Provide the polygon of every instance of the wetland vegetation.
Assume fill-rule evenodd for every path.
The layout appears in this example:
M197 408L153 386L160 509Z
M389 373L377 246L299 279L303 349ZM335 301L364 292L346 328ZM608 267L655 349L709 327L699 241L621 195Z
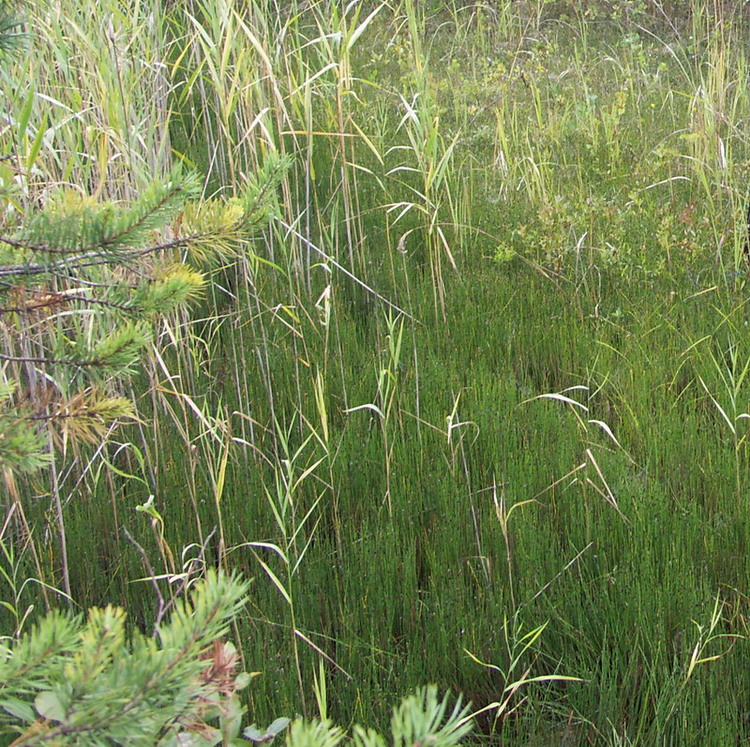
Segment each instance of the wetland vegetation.
M96 214L116 215L180 173L195 173L190 202L148 226L150 243L192 238L164 251L201 278L173 309L154 306L138 366L99 378L97 387L133 404L77 429L69 401L35 426L47 444L47 459L28 468L3 461L4 524L0 560L1 631L17 637L49 607L123 606L133 631L150 632L190 579L211 567L252 579L244 608L234 611L229 635L245 670L259 673L244 692L248 723L296 715L386 728L393 704L423 684L463 695L477 713L472 739L489 744L737 744L750 740L750 340L746 243L750 174L750 13L740 0L537 0L340 2L336 0L45 0L25 7L24 46L0 62L0 235L10 237L65 189ZM50 368L49 328L84 335L102 307L69 307L61 296L29 320L14 286L15 310L3 311L0 395L6 424L38 397L63 404L70 391ZM142 270L130 254L105 278L125 284ZM52 276L43 292L70 295L71 279ZM25 259L0 242L3 266ZM201 242L191 225L210 225Z

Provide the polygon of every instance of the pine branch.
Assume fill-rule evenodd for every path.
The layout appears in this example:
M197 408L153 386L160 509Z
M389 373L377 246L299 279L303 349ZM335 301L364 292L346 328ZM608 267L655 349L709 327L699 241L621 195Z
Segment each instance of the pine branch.
M205 236L183 236L141 249L121 253L116 256L103 255L99 252L93 250L67 259L48 264L21 264L0 266L0 277L38 276L65 270L69 272L85 268L98 266L119 265L126 261L186 246L192 242L207 238ZM0 241L5 241L4 237L0 237Z
M73 367L90 368L100 368L107 365L106 361L100 358L87 360L83 359L66 359L37 357L17 356L12 356L5 354L0 354L0 360L7 362L22 363L28 363L48 365L59 365Z
M0 424L0 467L23 472L32 472L49 464L50 458L47 447L47 440L43 435L27 425L25 419L7 417L8 422Z
M23 305L7 307L0 306L0 315L7 313L31 313L38 310L52 308L74 302L114 309L121 311L130 311L134 308L129 305L107 300L93 296L83 296L67 292L53 292L35 289L29 289L10 283L0 283L11 292L16 291L20 293L27 292L37 295L39 300L31 300Z
M14 248L21 249L33 252L56 254L67 254L71 250L51 247L43 244L36 244L26 241L5 236L1 236L0 241Z
M102 204L95 202L76 193L66 192L59 198L50 202L42 211L38 212L25 222L19 235L5 242L11 246L45 254L60 254L64 255L92 250L100 246L109 224L111 224L114 207L110 204Z
M123 416L123 410L102 400L95 403L87 394L93 384L126 378L132 374L148 341L154 317L191 304L202 295L207 279L179 258L184 253L205 263L238 255L251 229L273 213L276 189L290 163L285 157L271 156L256 176L249 178L245 198L228 202L218 200L185 202L200 189L197 177L174 172L168 180L152 185L130 206L120 207L69 191L52 198L43 210L28 218L16 235L0 236L0 253L13 260L0 264L0 321L7 321L9 337L19 345L0 352L0 363L18 364L16 377L43 377L52 382L42 413L19 416L13 438L6 437L3 464L25 470L35 460L45 459L38 432L43 425L54 440L93 442L103 431L104 423ZM164 255L175 263L160 271L149 257ZM70 313L52 313L67 304L75 305ZM166 231L168 221L179 213L179 219ZM1 402L3 418L12 408ZM95 309L96 313L84 318L83 313ZM29 432L22 434L24 418ZM30 392L35 388L34 380L29 381Z
M97 246L106 249L118 246L136 246L147 238L148 232L162 228L184 205L187 198L196 194L200 187L197 177L191 174L181 180L178 170L163 184L155 184L148 188L136 203L115 219Z
M124 375L132 372L140 350L146 345L150 338L149 332L143 323L131 323L120 327L99 341L87 357L67 358L24 356L17 356L0 353L0 360L9 362L38 364L43 365L59 365L77 368L106 368L119 375Z
M93 297L60 294L58 297L44 300L38 302L16 307L4 307L0 306L0 314L9 313L31 313L40 309L51 308L60 305L69 301L79 302L89 305L98 305L113 309L124 311L132 311L138 308Z
M243 226L248 227L267 221L271 217L273 210L273 197L284 176L288 171L292 161L288 155L281 156L277 152L268 157L258 173L247 176L245 194L242 199L244 210Z
M213 676L207 674L206 652L217 649L215 642L225 633L232 618L240 612L248 585L234 576L228 577L211 572L194 588L189 601L180 600L167 623L159 627L160 642L138 633L128 645L122 611L112 608L91 611L87 622L59 614L49 615L29 633L0 653L0 722L9 726L26 725L14 744L27 746L60 741L77 744L156 744L160 737L179 730L183 723L199 718L217 689Z
M121 249L139 248L147 241L150 232L160 229L183 207L187 198L197 191L197 179L191 175L181 181L176 171L168 181L151 185L137 201L125 209L119 209L111 204L101 204L71 192L65 193L28 221L19 236L0 238L9 246L31 252L52 255L66 255L74 253L118 253Z

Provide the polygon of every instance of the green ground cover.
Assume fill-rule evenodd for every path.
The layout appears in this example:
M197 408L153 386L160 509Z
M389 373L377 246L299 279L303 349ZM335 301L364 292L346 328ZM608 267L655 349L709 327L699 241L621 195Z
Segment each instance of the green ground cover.
M297 713L382 727L399 698L426 682L463 693L475 708L504 703L478 717L477 739L510 744L729 744L750 739L749 537L750 317L744 249L750 173L747 12L740 2L431 2L130 2L57 0L28 9L29 51L0 72L0 163L2 221L9 226L63 185L105 199L127 200L178 161L204 175L204 196L233 197L270 152L287 153L293 165L278 191L278 215L267 231L249 238L243 256L199 264L214 282L199 307L166 315L132 385L140 420L109 431L105 441L58 456L54 491L47 471L5 478L6 504L21 500L26 524L5 526L5 576L3 631L14 632L29 605L45 605L34 577L61 588L63 527L71 594L77 605L122 603L133 623L148 631L156 613L152 573L167 593L170 578L199 563L240 571L254 582L232 632L246 669L261 672L248 689L249 711L258 723ZM123 528L150 557L150 571Z

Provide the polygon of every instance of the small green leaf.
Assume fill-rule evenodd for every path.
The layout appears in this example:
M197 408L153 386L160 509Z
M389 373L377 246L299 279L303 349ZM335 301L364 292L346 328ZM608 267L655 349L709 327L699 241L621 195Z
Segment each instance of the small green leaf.
M290 722L290 719L285 717L281 717L274 720L268 728L266 733L271 735L276 736L288 726Z
M63 721L66 716L65 709L61 702L57 693L50 691L39 692L35 699L35 706L39 714L44 718L54 721Z
M252 673L242 672L235 678L234 687L237 691L244 689L250 682L252 678Z
M248 739L254 742L261 742L264 740L264 736L258 729L255 725L247 726L243 731L243 736Z
M26 161L27 172L31 170L40 152L47 129L48 116L45 112L42 122L39 126L35 137L30 148Z
M22 110L19 115L17 136L18 136L18 142L20 143L26 132L33 107L35 96L35 91L31 90L29 94Z
M0 707L15 717L27 723L32 723L36 717L33 709L28 703L12 698L7 698L0 701Z
M288 726L290 722L289 718L282 717L274 720L264 733L261 733L254 724L246 728L243 732L243 737L248 740L261 744L272 741L276 736Z
M242 716L244 711L237 696L232 696L228 701L224 703L224 709L225 713L221 719L221 732L222 738L226 741L238 737L242 721Z

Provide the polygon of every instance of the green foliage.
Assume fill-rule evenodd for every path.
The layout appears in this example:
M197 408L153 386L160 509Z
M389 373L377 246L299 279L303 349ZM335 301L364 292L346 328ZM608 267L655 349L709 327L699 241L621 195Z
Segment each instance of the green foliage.
M460 744L470 734L473 724L469 706L462 706L462 698L458 698L451 711L448 712L449 694L440 699L437 695L437 687L433 685L423 688L403 699L400 705L394 709L391 721L391 742L387 741L374 730L355 725L349 743L354 747L385 747L386 743L397 747L413 747L417 745L432 745L436 747L452 747ZM286 740L287 747L335 747L346 740L346 732L328 720L306 721L298 718L290 726Z
M126 635L125 613L119 608L91 609L86 621L67 614L51 612L17 640L7 640L0 652L0 734L17 734L15 745L59 744L74 745L134 744L153 745L211 745L215 731L205 721L218 715L248 678L239 678L235 672L237 661L233 649L220 641L231 621L241 609L248 585L237 578L211 573L192 590L189 600L178 600L169 621L160 626L154 639L139 633Z
M25 36L20 30L22 22L19 11L23 5L23 1L5 0L0 0L0 62L3 62L3 57L18 50L24 42Z
M290 168L292 162L289 156L274 156L266 160L256 173L252 173L246 177L241 195L225 203L217 200L206 200L192 203L186 207L181 216L181 229L185 235L192 237L189 246L190 255L195 261L210 264L214 261L225 261L236 256L242 250L247 239L266 224L279 211L276 204L278 187Z
M290 747L335 747L343 742L345 738L344 730L328 721L305 721L297 718L292 724L287 735L286 744Z
M470 709L468 705L462 706L462 698L458 698L452 710L448 712L448 695L440 701L437 696L437 688L433 686L424 689L405 699L394 712L391 723L393 735L393 743L395 747L409 747L415 744L433 744L440 747L448 747L459 744L471 732L472 724L469 715Z
M115 372L122 376L132 374L141 349L147 344L149 337L147 328L143 324L137 323L128 323L116 329L98 342L91 352L91 356L88 360L81 362L77 361L74 363L96 366L109 371Z
M49 462L42 427L62 427L71 441L90 441L113 422L134 415L117 393L118 382L133 374L145 348L151 341L151 329L156 318L188 306L202 296L206 282L204 274L182 262L181 252L205 262L241 251L250 231L257 228L272 215L275 190L290 161L281 157L271 157L248 185L243 197L229 204L214 200L195 205L188 201L197 196L201 182L193 175L182 176L178 169L166 179L149 185L138 199L127 205L100 202L71 191L61 192L36 213L28 216L14 233L0 234L0 323L12 345L2 359L16 365L0 398L0 468L29 472ZM37 382L40 370L47 370L56 387L40 390ZM30 340L34 345L34 355L27 352Z
M45 451L45 442L43 434L29 427L23 414L19 413L14 417L10 416L0 419L0 464L16 464L23 471L33 471L49 463L49 456ZM16 389L18 382L0 377L0 412L7 406L13 393Z
M175 264L159 272L154 277L154 282L142 284L137 295L134 299L134 306L141 308L146 315L152 315L169 313L174 309L187 306L203 296L205 285L205 279L203 274L183 264Z
M334 723L360 721L387 733L388 703L421 682L451 683L480 704L501 700L484 723L487 740L513 744L734 743L750 735L741 700L750 687L747 598L749 464L745 242L750 118L746 16L742 0L445 2L327 3L224 0L161 3L85 2L59 0L55 16L40 2L39 40L13 86L0 76L1 109L18 125L0 126L4 216L31 215L51 183L87 185L112 206L90 202L66 231L105 237L115 284L107 300L122 306L87 308L93 336L78 333L71 294L48 314L69 331L52 344L28 335L31 349L77 365L11 363L6 373L21 383L7 401L31 415L79 413L44 421L56 444L81 442L85 412L97 412L113 369L91 365L96 344L139 315L171 348L133 384L150 422L137 446L111 443L89 470L67 470L75 598L100 597L117 587L140 605L144 594L115 539L130 516L119 508L123 492L147 499L139 476L147 474L157 501L150 540L169 567L181 561L163 548L195 545L218 522L220 562L262 566L253 619L236 620L247 660L273 662L253 691L254 726L244 736L262 740L272 729L275 710L305 711L313 660L324 659ZM190 201L145 240L137 209L120 213L123 242L104 232L110 218L175 153L206 170L206 192L235 195L231 200ZM252 265L243 261L253 222L242 198L259 194L242 177L273 147L295 154L295 164L278 191L287 232L272 232ZM197 264L193 274L215 272L223 288L207 288L200 322L159 314L201 294L168 277L183 259ZM59 396L43 411L25 397L34 366L81 397ZM375 296L354 286L313 245L423 323L383 319ZM30 544L55 571L61 557L41 498ZM185 236L199 236L159 259L130 251ZM328 724L295 726L300 739L340 739ZM47 493L37 474L19 481L28 496ZM31 250L7 245L7 264L25 264ZM217 311L208 305L222 291L241 301ZM231 739L243 733L234 711L225 721ZM349 738L384 743L375 731L356 730ZM253 274L264 258L284 271ZM105 424L90 416L87 439ZM22 608L39 598L31 584ZM37 251L37 265L55 262Z
M175 171L168 179L149 185L132 205L122 208L109 203L100 203L73 191L64 191L53 199L39 212L26 221L15 238L21 248L27 248L32 257L43 258L48 255L51 261L56 261L62 255L96 253L96 258L105 262L119 251L125 254L146 249L153 232L162 230L183 207L188 198L196 196L200 185L194 173L181 178L180 171ZM90 261L92 257L74 258L75 263Z
M158 627L155 637L126 633L126 613L117 607L91 608L87 618L51 611L17 640L8 639L0 649L0 736L16 735L13 745L123 745L130 744L203 747L270 742L289 726L289 718L279 718L262 731L251 725L240 734L243 712L237 694L249 681L249 676L237 672L238 656L233 646L220 640L242 607L248 585L238 579L211 572L193 588L189 600L178 599L169 620ZM397 747L410 747L417 744L451 747L460 744L473 728L468 706L462 707L460 698L448 713L448 695L438 700L436 686L429 686L404 699L392 714L392 743ZM347 733L327 720L314 721L294 720L285 739L288 747L334 747L344 741ZM357 747L385 747L386 741L375 732L355 725L351 744Z

